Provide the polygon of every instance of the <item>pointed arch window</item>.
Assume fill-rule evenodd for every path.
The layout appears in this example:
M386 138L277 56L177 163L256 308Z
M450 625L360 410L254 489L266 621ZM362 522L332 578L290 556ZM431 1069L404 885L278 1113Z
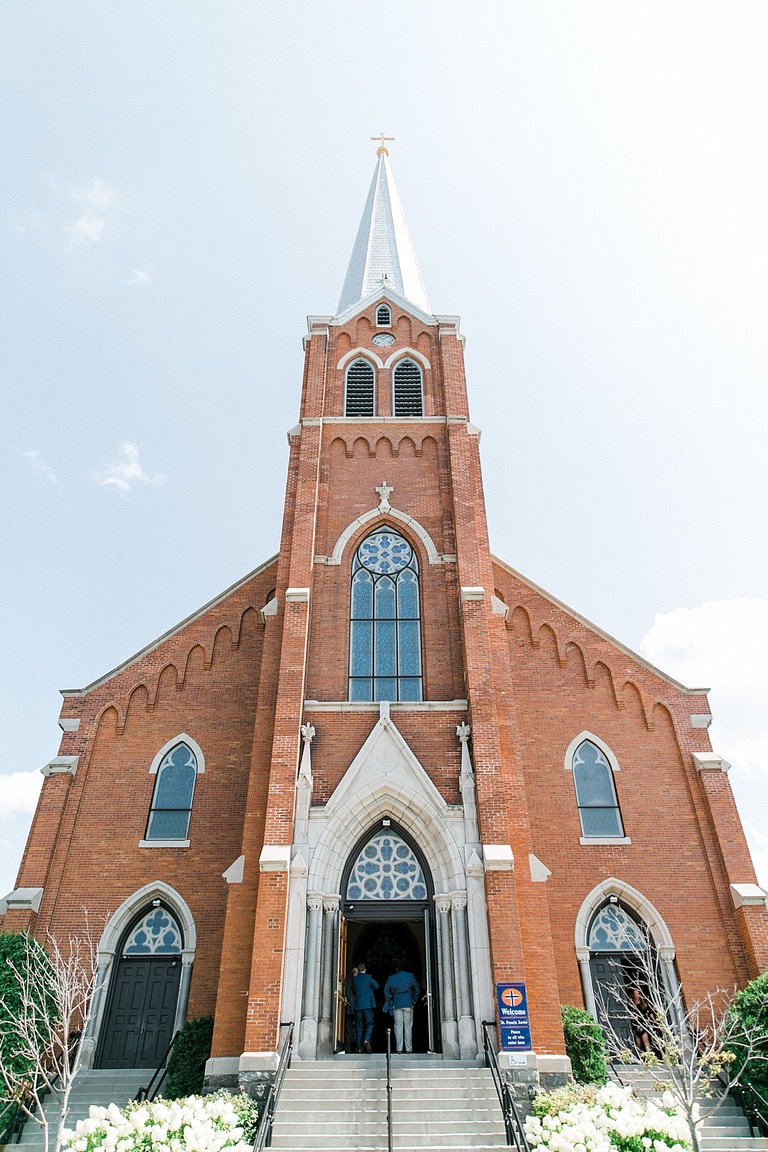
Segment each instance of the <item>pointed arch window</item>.
M428 899L427 884L422 867L413 849L397 832L387 829L375 833L358 854L349 875L346 891L346 899L350 901L379 900L409 900L424 901Z
M395 366L393 377L393 409L395 417L418 417L423 416L423 389L422 372L420 367L413 359L403 359Z
M377 531L366 537L357 548L352 565L349 678L349 699L356 701L420 701L422 697L419 573L416 555L408 541L397 532Z
M380 305L376 311L376 324L381 327L390 326L392 322L391 317L391 309L386 305Z
M375 412L375 374L374 369L370 362L362 358L357 358L349 365L346 372L345 413L346 417L360 417L373 416Z
M588 942L591 952L627 952L634 953L643 952L648 946L649 941L646 934L634 918L618 903L615 897L600 909L593 919L590 929Z
M611 766L603 752L591 740L583 740L573 754L572 768L583 837L591 837L624 838L624 831Z
M136 922L126 938L122 951L124 956L145 955L172 955L180 953L183 946L182 932L176 920L166 907L159 906L152 908Z
M198 767L195 754L186 743L180 742L170 749L158 767L153 797L147 827L146 840L186 840Z

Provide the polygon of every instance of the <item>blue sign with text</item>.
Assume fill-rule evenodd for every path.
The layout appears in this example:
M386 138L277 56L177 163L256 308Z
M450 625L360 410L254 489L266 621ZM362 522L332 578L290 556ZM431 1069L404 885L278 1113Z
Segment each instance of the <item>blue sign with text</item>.
M501 1051L528 1051L532 1049L525 982L508 982L496 984L500 1040Z

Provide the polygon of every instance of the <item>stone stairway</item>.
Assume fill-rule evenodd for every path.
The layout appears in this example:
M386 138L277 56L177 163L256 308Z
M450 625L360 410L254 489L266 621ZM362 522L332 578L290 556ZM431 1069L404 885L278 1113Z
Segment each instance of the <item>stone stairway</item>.
M706 1118L699 1128L699 1141L703 1152L751 1152L755 1150L768 1150L768 1140L752 1136L747 1120L737 1103L729 1097L713 1115ZM609 1069L612 1078L625 1085L631 1085L638 1095L648 1098L659 1098L661 1094L658 1084L643 1066L629 1064ZM712 1101L701 1097L700 1104L703 1112L712 1105Z
M128 1069L124 1070L82 1070L76 1078L70 1096L68 1116L66 1122L66 1128L74 1129L77 1120L85 1118L91 1105L107 1106L113 1102L121 1107L135 1097L141 1087L148 1085L155 1069ZM38 1125L28 1120L22 1132L19 1145L8 1145L9 1150L21 1149L25 1152L43 1152L44 1146L43 1129ZM50 1095L44 1103L46 1118L53 1127L58 1123L58 1102ZM53 1131L49 1135L49 1144L53 1146Z
M294 1063L286 1075L276 1117L271 1147L292 1152L327 1149L364 1150L387 1149L386 1098L386 1058L375 1055L366 1057L338 1057L332 1061ZM463 1065L436 1058L403 1055L392 1057L392 1095L394 1146L396 1152L463 1152L506 1148L505 1128L490 1071L473 1065Z

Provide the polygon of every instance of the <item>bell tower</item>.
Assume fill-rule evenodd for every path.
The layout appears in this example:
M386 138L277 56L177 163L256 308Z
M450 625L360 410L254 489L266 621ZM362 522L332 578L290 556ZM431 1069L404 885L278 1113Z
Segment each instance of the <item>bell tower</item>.
M544 888L529 877L530 831L521 771L502 602L495 594L484 503L477 428L470 421L459 317L432 314L382 137L374 173L335 316L309 316L299 422L289 433L290 457L276 592L263 611L266 628L255 729L248 813L265 813L263 841L246 814L243 883L229 888L213 1055L224 1057L240 1044L240 1078L264 1075L273 1067L280 1022L294 1021L302 1059L331 1055L339 1040L338 989L350 960L344 941L363 939L355 924L366 911L341 888L354 852L379 828L398 827L431 875L434 891L425 910L422 977L433 1005L429 1043L448 1056L473 1058L481 1048L480 1022L494 1015L493 983L504 980L527 980L535 1052L564 1053L548 908Z

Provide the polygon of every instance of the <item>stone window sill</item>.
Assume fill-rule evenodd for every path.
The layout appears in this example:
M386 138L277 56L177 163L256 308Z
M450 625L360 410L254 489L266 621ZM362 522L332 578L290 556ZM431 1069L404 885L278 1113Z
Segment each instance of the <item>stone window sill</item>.
M150 840L141 840L138 847L145 848L187 848L191 845L189 840L169 840L154 839Z
M580 845L617 845L619 846L632 844L630 837L580 837Z

